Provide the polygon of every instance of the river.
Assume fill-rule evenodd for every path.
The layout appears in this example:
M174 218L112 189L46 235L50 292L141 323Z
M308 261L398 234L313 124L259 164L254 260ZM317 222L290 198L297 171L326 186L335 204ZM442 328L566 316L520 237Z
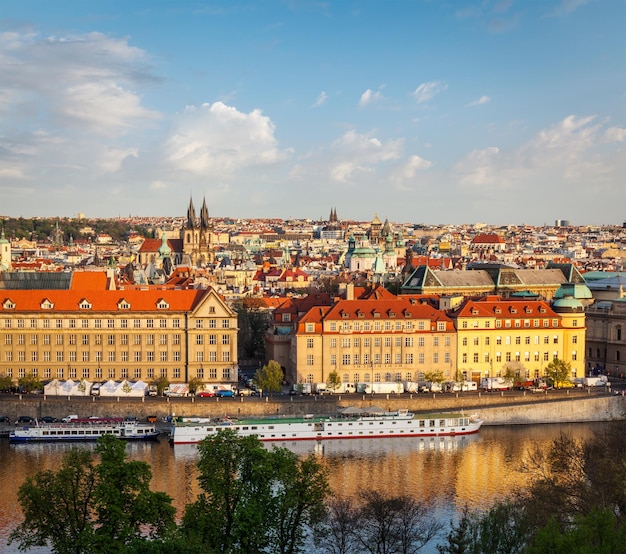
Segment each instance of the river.
M330 484L335 496L354 496L362 489L376 489L394 495L407 494L433 502L439 516L447 522L466 505L472 508L485 508L525 484L526 477L520 470L520 465L534 447L545 448L563 432L583 440L607 428L608 423L554 424L550 425L483 427L477 435L445 437L338 440L316 443L308 441L274 443L301 454L316 453L330 469ZM72 447L93 448L93 444L65 445L52 443L11 445L6 439L0 439L0 552L18 553L16 545L7 546L9 532L22 520L17 496L18 488L27 476L46 469L55 470L59 468L63 453ZM134 442L127 445L129 457L147 462L153 469L152 489L166 492L171 496L180 515L186 504L194 500L198 491L196 476L197 449L195 445L171 445L164 439L157 442ZM32 549L33 553L46 553L47 549Z

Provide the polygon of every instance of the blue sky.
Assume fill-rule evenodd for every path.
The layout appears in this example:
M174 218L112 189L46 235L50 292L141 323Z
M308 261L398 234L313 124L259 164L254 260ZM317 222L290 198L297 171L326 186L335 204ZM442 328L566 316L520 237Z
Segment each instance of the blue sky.
M371 220L375 213L394 222L434 223L553 224L555 219L568 219L574 224L622 224L626 219L626 6L625 0L489 0L193 1L3 0L0 6L0 214L10 216L184 216L190 195L198 207L205 197L212 217L326 218L334 206L340 219Z

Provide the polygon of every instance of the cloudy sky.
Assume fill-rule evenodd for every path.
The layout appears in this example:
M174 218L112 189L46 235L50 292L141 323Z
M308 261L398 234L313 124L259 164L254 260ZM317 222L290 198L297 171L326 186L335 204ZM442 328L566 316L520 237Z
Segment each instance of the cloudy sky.
M191 196L198 209L205 197L212 217L326 218L334 206L340 219L371 220L375 213L394 222L434 223L553 224L555 219L568 219L574 224L622 224L626 219L626 6L625 0L259 0L189 1L3 0L0 12L0 216L183 216Z

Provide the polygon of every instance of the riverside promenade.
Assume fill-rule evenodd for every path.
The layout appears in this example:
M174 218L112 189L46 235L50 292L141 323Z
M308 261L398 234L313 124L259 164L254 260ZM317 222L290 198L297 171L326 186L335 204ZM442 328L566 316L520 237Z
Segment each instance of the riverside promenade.
M307 414L334 414L347 406L364 407L376 406L389 411L404 409L417 413L460 412L477 415L484 420L484 425L507 425L626 420L626 396L616 394L614 390L589 388L533 393L526 391L444 393L432 394L400 394L299 396L279 395L268 397L202 398L193 397L173 398L64 397L37 395L0 395L0 415L8 416L12 423L21 415L38 419L48 415L59 419L72 413L82 417L135 417L141 420L155 416L160 422L172 417L197 417L289 416Z

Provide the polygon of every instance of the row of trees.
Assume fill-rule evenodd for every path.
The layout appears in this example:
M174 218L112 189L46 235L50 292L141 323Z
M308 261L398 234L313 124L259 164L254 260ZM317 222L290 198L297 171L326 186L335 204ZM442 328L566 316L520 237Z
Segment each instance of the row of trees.
M176 522L171 500L166 494L149 490L151 471L147 463L127 460L124 444L111 436L101 438L95 453L74 449L65 456L59 472L43 471L31 477L20 487L18 495L25 519L10 535L22 551L35 546L47 546L59 554L103 552L138 553L225 553L234 554L269 553L293 554L307 551L313 544L318 552L333 554L415 554L435 539L440 554L613 554L626 552L626 421L604 434L582 442L562 434L548 449L531 451L524 468L529 478L527 488L483 512L471 512L466 508L445 536L430 504L408 496L389 496L377 490L365 490L356 498L331 497L327 469L314 455L301 459L285 448L265 449L255 437L239 437L229 429L199 444L198 478L201 491L196 500L186 506L180 522Z

